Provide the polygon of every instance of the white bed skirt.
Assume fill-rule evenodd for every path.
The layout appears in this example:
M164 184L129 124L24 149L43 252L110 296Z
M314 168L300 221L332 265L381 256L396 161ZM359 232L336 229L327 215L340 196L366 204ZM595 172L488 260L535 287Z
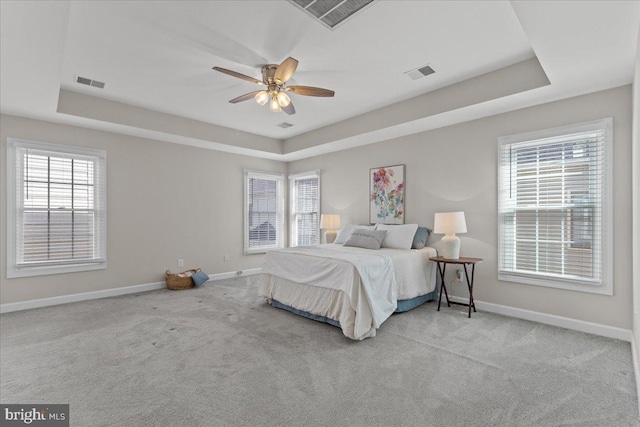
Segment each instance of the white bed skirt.
M297 283L268 274L261 273L260 294L270 301L275 300L283 304L305 312L328 318L339 322L344 335L354 341L376 336L376 331L370 316L358 319L360 323L356 329L356 312L351 306L350 300L346 293L342 291Z

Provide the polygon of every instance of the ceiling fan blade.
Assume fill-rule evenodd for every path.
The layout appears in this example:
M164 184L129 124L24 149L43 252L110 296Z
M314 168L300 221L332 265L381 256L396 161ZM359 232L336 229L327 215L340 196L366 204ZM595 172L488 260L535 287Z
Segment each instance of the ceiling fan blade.
M265 84L261 81L252 77L234 71L219 67L218 68L217 66L212 69L240 79L261 85Z
M253 91L255 92L248 93L235 98L229 101L229 103L237 103L248 100L255 97L256 94L262 91Z
M291 115L295 114L295 112L296 112L292 102L290 102L286 107L282 107L282 109L286 114Z
M335 94L335 92L331 90L316 87L306 86L289 86L284 90L292 92L299 95L321 97L333 97Z
M275 82L280 85L284 83L289 80L297 68L298 62L297 60L291 57L286 58L278 67L275 73L274 78Z

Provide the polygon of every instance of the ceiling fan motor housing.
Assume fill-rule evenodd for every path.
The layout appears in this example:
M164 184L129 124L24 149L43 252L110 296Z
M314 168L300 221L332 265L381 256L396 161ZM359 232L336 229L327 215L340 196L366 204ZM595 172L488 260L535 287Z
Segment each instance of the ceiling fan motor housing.
M275 74L278 67L278 65L276 64L267 64L263 66L261 70L262 74L263 82L270 86L273 85L277 84L274 79Z

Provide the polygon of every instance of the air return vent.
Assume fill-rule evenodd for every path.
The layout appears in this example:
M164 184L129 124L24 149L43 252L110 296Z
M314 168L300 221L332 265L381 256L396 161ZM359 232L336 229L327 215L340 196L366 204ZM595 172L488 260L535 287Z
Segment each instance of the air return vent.
M283 122L283 123L277 125L277 126L282 128L284 129L294 126L293 124L287 122Z
M431 67L427 65L413 70L408 71L403 74L405 74L411 78L413 81L431 74L435 73L435 70Z
M76 80L75 80L77 83L86 85L102 89L105 87L105 83L103 82L98 81L79 76L76 76Z
M334 28L372 4L378 0L288 0L293 4L304 10L324 25L331 29Z

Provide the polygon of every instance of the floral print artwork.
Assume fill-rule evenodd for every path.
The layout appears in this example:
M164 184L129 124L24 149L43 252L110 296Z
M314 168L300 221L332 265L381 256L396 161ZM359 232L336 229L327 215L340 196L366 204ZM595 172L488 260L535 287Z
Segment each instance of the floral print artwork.
M404 224L404 198L405 194L404 181L404 165L393 166L370 169L370 223L399 224Z

